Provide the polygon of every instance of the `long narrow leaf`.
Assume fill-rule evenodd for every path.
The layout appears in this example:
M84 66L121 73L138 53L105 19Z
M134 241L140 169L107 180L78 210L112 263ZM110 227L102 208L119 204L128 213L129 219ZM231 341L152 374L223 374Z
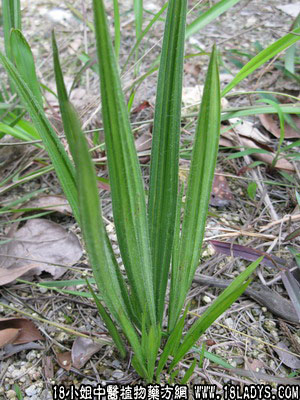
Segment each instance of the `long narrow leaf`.
M263 257L261 257L249 265L247 269L240 274L221 294L190 329L187 333L170 366L170 372L175 366L181 360L190 348L194 345L201 335L225 310L229 308L232 303L241 295L250 283L249 277L254 271L261 261Z
M151 20L143 31L142 31L135 44L131 50L122 68L122 73L124 73L128 64L129 61L137 49L142 40L146 35L154 24L159 18L163 12L164 12L168 5L168 2L163 5L163 6L155 15Z
M187 27L186 34L186 38L187 38L200 30L205 26L215 19L220 15L225 12L230 8L240 1L241 0L221 0L207 11L202 14L197 18L190 24Z
M89 256L98 288L105 302L109 309L116 318L118 317L120 310L134 318L125 283L114 256L102 219L96 177L85 139L80 127L80 123L72 106L69 102L61 70L55 38L53 34L53 51L55 75L58 95L65 133L68 140L73 158L75 162L80 214L80 222Z
M114 41L114 45L116 57L117 60L119 60L120 44L121 37L120 30L120 20L119 7L118 0L113 0L114 12L114 26L115 34Z
M136 33L136 37L137 39L140 35L142 31L143 13L143 0L134 0L134 5L135 23Z
M16 89L34 124L42 139L46 149L50 157L60 182L72 209L76 219L79 220L79 215L77 195L77 191L75 181L75 171L72 164L65 151L54 130L46 117L42 108L27 85L21 77L12 63L0 51L0 61L6 70Z
M2 0L3 25L4 33L5 48L5 52L8 58L12 61L12 57L10 39L10 32L12 28L21 29L21 17L20 4L20 0Z
M152 144L150 178L149 202L148 207L150 236L152 252L154 284L156 307L159 319L162 319L164 308L164 302L172 251L175 221L178 185L179 151L182 81L186 11L186 0L170 0L169 3L163 42L158 80Z
M118 272L118 267L110 245L108 241L102 218L98 191L95 171L90 156L86 140L81 130L80 124L75 111L70 103L66 102L64 105L69 121L68 125L69 129L68 135L72 135L75 153L73 155L76 168L76 178L80 215L80 223L87 251L97 285L100 293L106 305L116 320L119 320L120 313L126 316L129 314L128 303L126 305L126 291Z
M123 331L127 337L128 340L134 352L135 357L135 361L133 358L132 363L132 364L137 371L140 375L141 376L145 378L148 378L148 373L146 367L146 362L143 353L139 338L135 330L130 322L126 317L124 314L120 314L119 316L122 326Z
M224 96L234 87L241 81L270 59L278 54L296 42L300 39L300 26L290 33L284 36L252 58L239 72L235 77L223 90L221 95Z
M136 306L142 315L145 304L150 325L156 322L152 275L152 266L145 196L141 172L135 148L133 135L131 129L125 99L121 89L120 77L110 36L104 6L102 0L93 0L94 10L95 27L100 74L102 105L102 111L110 181L113 211L116 230L120 249Z
M89 283L86 279L86 283L88 287L97 306L99 313L101 316L114 342L120 353L122 358L125 358L126 354L126 350L121 337L116 327L109 314L108 314L98 298Z
M29 45L26 40L22 34L19 30L13 29L11 32L10 40L11 46L11 50L13 57L14 62L20 74L23 79L28 85L33 94L41 107L43 106L43 102L39 83L37 78L33 56Z
M201 248L204 234L207 214L218 149L219 138L220 134L220 89L216 49L214 46L211 57L205 84L193 150L191 166L189 175L180 249L179 264L181 280L177 280L177 288L173 289L174 296L170 305L169 320L169 329L173 329L183 306L186 294L190 286L199 261Z
M177 351L181 338L186 316L188 311L187 307L182 317L180 318L171 334L168 339L166 345L165 343L164 349L160 357L157 369L156 372L156 376L158 380L160 374L164 367L167 361L169 356L173 354Z

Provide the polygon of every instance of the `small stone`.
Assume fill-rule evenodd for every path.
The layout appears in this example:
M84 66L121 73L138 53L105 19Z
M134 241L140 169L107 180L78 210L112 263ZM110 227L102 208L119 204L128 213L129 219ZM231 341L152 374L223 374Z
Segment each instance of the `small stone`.
M26 359L31 362L35 360L37 357L37 352L33 350L26 354Z
M121 367L121 363L117 360L115 360L112 362L112 366L117 369Z
M123 371L119 370L115 370L112 375L113 378L117 380L119 380L124 377L124 375Z
M17 399L16 394L14 390L8 390L6 393L6 395L7 399L12 400L13 400Z
M45 389L41 394L41 400L52 400L53 396L52 398L52 394L49 390Z
M30 386L26 389L25 390L26 395L30 397L31 397L36 394L36 385L32 385Z
M209 296L205 295L204 297L203 295L203 301L208 304L209 302L210 304L212 300L211 299Z

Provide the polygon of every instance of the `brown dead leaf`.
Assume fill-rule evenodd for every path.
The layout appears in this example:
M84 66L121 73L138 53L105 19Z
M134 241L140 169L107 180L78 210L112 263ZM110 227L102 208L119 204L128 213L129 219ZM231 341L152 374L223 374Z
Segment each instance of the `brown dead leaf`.
M72 362L73 366L78 369L82 368L91 357L100 350L103 345L98 343L95 343L92 339L80 337L77 337L74 342L72 348L71 352Z
M220 144L227 147L232 147L237 145L251 148L255 149L255 148L259 149L263 148L264 149L268 149L265 143L259 142L259 136L255 134L248 135L252 138L250 139L241 134L235 130L230 130L223 134L220 139ZM269 153L252 153L251 156L266 163L266 164L271 165L273 160L275 156L275 153L270 151ZM280 158L276 163L275 168L283 170L290 172L294 172L295 170L294 166L290 162L284 158ZM249 127L245 129L244 133L248 131L251 132L251 128L250 130Z
M198 64L193 63L189 62L186 62L184 65L184 70L186 73L191 75L197 78L198 78L201 71L201 66Z
M294 166L287 160L283 158L280 158L277 162L275 166L275 168L287 171L294 172L295 170ZM270 154L262 153L254 153L250 155L270 165L271 165L274 159L275 155L275 153L268 153ZM241 145L246 147L253 148L262 148L259 146L254 142L246 138L240 137L240 141Z
M6 329L0 330L0 349L8 344L14 343L20 334L20 329L10 328Z
M68 371L70 370L72 366L71 353L70 351L66 351L68 352L58 353L56 355L57 361L60 366L64 369Z
M285 351L286 350L290 351L289 350L285 343L281 341L281 342L278 343L274 349L278 355L283 364L284 364L290 368L293 369L300 369L300 359L297 357ZM282 350L278 349L279 346Z
M152 141L152 136L149 132L145 132L147 133L144 133L135 140L135 145L136 149L138 152L150 150L151 149Z
M152 106L149 102L145 100L146 101L144 101L137 106L137 107L132 110L132 112L133 114L138 113L147 108L152 107Z
M266 144L270 143L271 141L270 139L256 128L252 122L240 119L241 118L231 118L229 121L232 127L232 130L239 136L241 136L252 140L259 143ZM228 133L229 133L230 136L230 130ZM226 135L227 137L227 133L226 131Z
M222 136L221 135L219 142L220 145L226 147L230 147L234 146L233 142L230 140Z
M26 278L46 272L50 273L54 279L58 279L66 272L65 268L53 265L54 264L72 265L80 259L82 254L82 249L79 241L75 234L71 232L67 232L63 227L51 221L43 219L35 219L27 221L25 225L15 232L13 236L9 242L0 245L0 286L14 281L18 277L26 275Z
M258 116L262 124L265 128L267 130L275 136L275 137L280 138L280 125L278 117L276 114L263 114ZM285 123L285 139L298 138L299 140L300 136L300 132L298 132L292 128L289 124ZM291 117L298 128L300 129L300 117L296 115L291 115Z
M43 195L31 200L27 203L23 204L21 208L43 208L43 209L56 211L67 215L72 215L72 210L67 200L63 196L53 195Z
M8 344L2 349L0 349L0 360L3 360L12 356L22 351L32 350L34 349L35 350L44 351L45 349L43 346L38 343L33 342L29 342L29 343L20 344L18 345Z
M16 330L20 333L15 337L14 341L8 343L19 344L28 343L33 341L40 340L44 340L39 331L35 326L32 321L25 318L4 318L0 320L0 333L4 330L11 330L9 331Z
M51 356L45 356L43 359L43 369L45 378L49 380L53 379L54 375L53 357Z

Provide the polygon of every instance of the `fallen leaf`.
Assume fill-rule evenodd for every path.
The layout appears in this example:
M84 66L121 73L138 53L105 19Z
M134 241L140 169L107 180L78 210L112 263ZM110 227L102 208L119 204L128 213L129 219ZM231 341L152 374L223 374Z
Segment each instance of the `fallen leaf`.
M21 208L43 208L43 209L56 211L67 215L72 215L72 210L67 200L63 196L53 195L42 195L22 205Z
M221 136L219 141L219 145L226 147L232 147L234 146L233 142L229 139L225 138L222 136Z
M233 130L237 135L257 141L255 142L266 144L271 142L271 140L266 136L259 131L254 125L254 124L248 121L240 119L241 118L230 118L229 121L231 125Z
M15 339L9 343L16 344L22 344L27 343L38 340L45 340L41 335L39 330L35 326L32 321L25 318L4 318L0 320L0 332L4 330L16 330L20 332Z
M14 343L20 334L20 330L18 329L13 328L10 328L6 329L0 330L0 348L1 348L8 344Z
M147 108L152 107L150 103L147 101L143 101L142 103L137 106L137 107L132 110L132 113L138 113Z
M37 343L33 342L28 342L30 343L26 343L18 345L7 344L3 349L0 349L0 360L3 360L12 356L22 351L31 350L33 349L38 350L44 351L45 349L44 347Z
M72 265L78 261L82 255L82 249L79 241L75 234L71 232L67 232L63 227L51 221L44 219L34 219L27 221L25 225L15 232L10 241L0 245L0 285L7 284L24 275L28 278L34 275L39 275L43 272L47 272L51 274L54 279L58 279L66 272L66 268L60 267L57 265Z
M197 78L199 77L201 70L201 66L198 64L192 63L190 62L186 62L184 65L184 69L185 73L189 74Z
M91 357L100 350L103 345L98 343L95 343L92 339L80 337L77 337L74 342L72 348L71 352L72 362L73 366L78 369L82 368Z
M297 278L293 275L291 271L287 270L283 271L281 271L281 275L282 281L285 287L293 305L295 309L295 312L298 317L299 322L300 320L300 284Z
M274 159L275 155L265 143L260 143L254 139L249 139L249 138L239 134L239 135L232 131L226 131L226 133L223 133L220 139L220 144L226 147L233 147L237 145L244 147L255 149L264 149L269 151L269 153L252 153L251 156L268 164L271 165ZM275 168L288 171L293 173L295 170L294 166L290 162L284 158L279 158L276 164Z
M263 115L259 115L260 120L265 129L272 133L275 137L280 138L280 126L278 116L275 114L261 114ZM285 135L285 139L298 138L299 140L300 136L300 132L298 132L292 128L289 124L285 123L285 130L284 128ZM295 115L291 115L291 117L294 121L294 122L299 129L300 131L300 120L299 116Z
M209 241L217 253L235 257L239 257L246 260L250 261L254 261L258 258L263 255L265 256L261 262L263 264L274 268L277 264L281 267L286 266L286 261L276 256L268 254L268 253L245 246L224 242L213 240Z
M152 141L152 136L149 132L145 132L135 140L135 145L136 149L138 152L150 150L151 149Z
M68 351L66 352L60 353L56 353L56 356L58 364L64 369L68 371L70 370L72 366L71 353L72 352Z
M218 172L214 176L211 195L210 202L210 204L214 206L221 207L228 205L234 198L228 183L225 177L221 175L219 175L220 171L216 171Z
M288 241L292 240L299 236L300 236L300 228L299 228L295 230L286 236L284 240L285 242Z
M49 380L53 379L54 375L53 357L51 356L45 356L43 359L43 369L45 378Z
M218 207L223 207L228 205L234 198L230 188L226 179L223 175L217 175L222 172L218 169L217 174L214 175L211 194L210 201L210 205ZM179 167L179 178L181 182L186 183L188 178L189 170L188 168Z
M276 163L275 168L292 172L296 171L295 170L294 166L287 160L283 158L280 158ZM270 165L271 165L274 159L275 155L275 153L271 152L269 154L263 153L254 153L250 155L252 156ZM251 140L241 137L240 140L240 144L243 146L251 148L262 148L259 146Z
M294 18L296 18L300 12L300 2L292 4L280 5L276 6L276 8L280 10L293 17Z
M278 355L283 364L284 364L290 368L296 370L296 369L300 369L300 359L292 354L289 353L284 350L289 350L285 343L282 341L280 341L274 348L274 349ZM278 349L279 346L282 350Z

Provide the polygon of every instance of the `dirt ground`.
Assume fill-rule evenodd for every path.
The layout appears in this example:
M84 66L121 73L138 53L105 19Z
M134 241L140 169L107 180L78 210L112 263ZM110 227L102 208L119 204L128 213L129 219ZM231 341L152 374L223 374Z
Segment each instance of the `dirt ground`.
M283 237L300 227L299 218L283 220L286 215L299 215L294 187L300 183L299 166L294 161L295 170L292 174L294 181L290 188L281 174L259 165L254 172L247 170L241 174L242 169L254 160L249 156L228 160L229 151L222 147L219 154L217 170L228 182L232 198L228 201L211 206L201 263L198 273L227 280L237 276L248 264L240 259L218 255L208 239L216 239L265 251L286 261L290 267L294 262ZM189 385L214 384L221 392L226 384L246 385L251 383L264 385L291 384L300 385L299 374L300 324L283 320L266 306L256 301L254 295L241 297L200 339L198 349L205 343L208 351L221 358L232 366L231 370L207 357L195 370ZM133 385L142 383L127 360L122 361L112 345L99 346L93 356L93 344L83 343L84 352L92 352L80 369L71 365L69 357L76 336L61 330L57 327L34 319L35 325L39 328L44 340L27 344L22 351L11 347L8 352L0 349L0 399L17 399L14 383L18 385L25 400L52 399L52 385L83 385L110 384ZM55 30L67 86L73 86L71 98L82 119L84 129L92 131L101 127L99 88L98 76L91 68L78 75L85 52L93 60L95 56L95 38L85 21L92 21L91 2L75 0L70 8L65 1L21 0L23 32L31 46L36 62L38 74L43 84L55 91L51 46L51 29ZM300 6L298 1L279 0L251 1L241 0L237 5L202 30L188 39L186 45L186 55L210 50L214 42L221 51L220 74L223 88L240 68L229 60L234 51L253 54L258 45L265 47L287 33L294 19L287 13L286 6ZM98 338L107 338L105 328L93 303L87 299L59 293L24 283L16 282L3 287L0 296L1 302L23 311ZM134 99L132 121L138 125L137 137L149 133L155 100L157 73L152 73L139 87ZM199 55L185 60L183 107L190 106L188 113L196 111L205 74L207 66L207 57ZM276 70L271 68L255 73L239 85L236 91L266 90L283 92L299 96L299 86ZM44 189L51 195L61 195L61 190L54 173L50 172L41 177L0 193L0 202L9 202L35 190ZM159 21L143 41L140 50L139 76L146 72L159 55L164 22ZM120 2L122 36L120 58L120 68L135 42L134 19L131 0ZM204 285L199 276L189 294L194 314L201 314L220 292L219 288ZM286 291L279 278L279 270L263 265L254 280L258 284L264 284L288 300ZM16 147L0 149L0 171L12 171L24 151ZM101 193L104 216L115 253L119 255L113 223L109 193L102 188ZM47 92L46 112L59 134L63 133L59 118L57 99ZM80 230L70 215L56 213L45 218L57 223L80 238ZM81 279L83 271L90 269L84 252L79 261L58 279ZM188 22L194 21L201 8L218 1L200 2L189 0ZM254 100L249 96L228 97L224 107L231 108L246 106ZM257 116L245 117L268 138L270 146L274 147L279 140L268 133ZM195 357L199 359L199 353L190 352L180 364L180 371L174 382L178 383ZM145 21L163 5L165 1L144 0ZM121 76L124 90L130 86L135 78L135 69L131 63ZM252 199L246 193L250 181L259 181L256 198ZM102 153L96 150L92 156L98 161L100 177L107 177L106 167L100 164ZM16 317L17 313L0 305L0 317ZM182 141L190 138L196 124L192 120L188 132L183 130ZM106 1L112 32L113 2ZM33 282L54 279L49 275L36 277ZM297 237L291 245L299 252L300 241ZM142 167L146 183L148 180L148 165ZM83 15L83 20L74 14L73 7ZM181 160L182 171L189 166L185 160ZM247 56L239 53L240 61L247 62ZM191 314L188 325L192 324L197 317ZM2 235L7 235L7 226L3 224ZM170 378L166 373L162 383L168 383ZM267 185L270 180L284 185ZM27 161L36 150L30 148ZM7 222L9 217L3 215L2 222ZM148 106L138 108L146 101ZM68 290L81 290L74 286ZM93 144L92 134L88 140ZM127 99L131 92L126 91Z

